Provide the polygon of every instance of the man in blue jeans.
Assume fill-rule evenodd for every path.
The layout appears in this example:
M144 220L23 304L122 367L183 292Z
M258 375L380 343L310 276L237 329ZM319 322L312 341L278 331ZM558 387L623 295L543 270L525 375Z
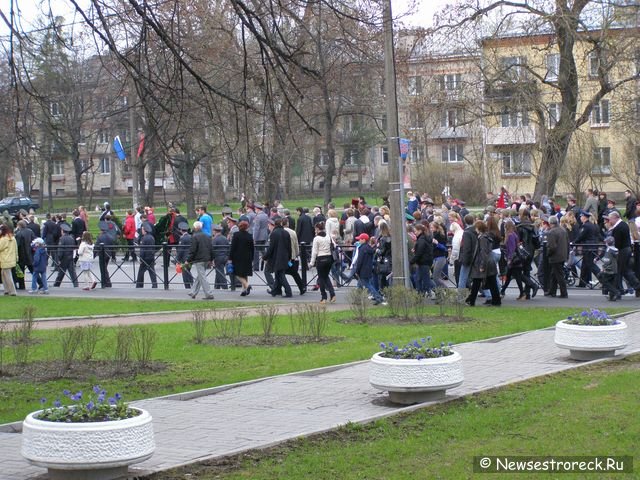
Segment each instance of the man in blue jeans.
M375 287L373 283L374 271L373 272L374 249L369 243L369 237L367 233L362 233L355 239L361 243L361 246L359 247L358 256L354 269L355 274L357 275L363 288L367 289L373 298L374 304L382 304L387 305L380 293Z
M459 257L460 265L460 272L458 284L458 289L463 289L467 288L469 277L478 240L474 225L475 219L473 215L469 214L464 217L465 229L462 237Z

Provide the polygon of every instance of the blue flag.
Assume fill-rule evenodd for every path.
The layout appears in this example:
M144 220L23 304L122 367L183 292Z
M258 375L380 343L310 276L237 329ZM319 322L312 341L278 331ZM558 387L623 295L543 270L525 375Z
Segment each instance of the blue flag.
M119 136L115 136L113 143L113 148L119 159L119 160L124 161L126 158L126 154L123 147L121 142Z

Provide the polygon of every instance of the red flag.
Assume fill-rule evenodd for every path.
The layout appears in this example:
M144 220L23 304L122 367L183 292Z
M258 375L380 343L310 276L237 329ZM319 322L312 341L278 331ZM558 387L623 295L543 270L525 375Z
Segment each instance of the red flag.
M139 145L138 149L137 154L138 159L143 155L145 146L145 138L144 133L139 133Z

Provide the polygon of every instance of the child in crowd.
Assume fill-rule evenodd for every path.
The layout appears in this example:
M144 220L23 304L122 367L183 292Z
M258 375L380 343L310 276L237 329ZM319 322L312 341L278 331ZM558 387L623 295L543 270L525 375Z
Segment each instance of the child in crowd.
M48 294L47 276L46 272L47 268L48 257L45 242L42 238L39 237L34 240L32 245L34 250L33 261L33 265L32 286L29 293L36 294L34 293ZM38 284L40 284L42 288L38 289Z

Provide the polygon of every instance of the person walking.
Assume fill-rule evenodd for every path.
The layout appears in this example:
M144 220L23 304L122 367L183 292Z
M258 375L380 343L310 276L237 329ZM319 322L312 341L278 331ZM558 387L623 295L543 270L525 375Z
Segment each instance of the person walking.
M74 252L76 248L76 242L72 235L71 236L72 227L65 223L60 224L62 235L59 241L58 248L58 273L54 282L54 287L60 287L66 272L67 273L74 287L78 288L78 281L76 273L74 258Z
M596 273L600 272L594 262L595 254L602 239L600 231L597 225L591 221L593 215L587 211L582 211L580 215L581 222L581 226L574 240L574 245L582 245L582 263L580 271L580 281L577 287L584 288L590 285L592 273Z
M155 239L152 233L152 227L148 224L143 225L144 235L140 241L140 264L136 281L136 288L144 288L144 276L145 272L148 272L152 283L152 288L158 288L157 277L155 270Z
M227 238L223 234L223 228L221 225L213 224L212 229L214 236L212 240L214 263L215 274L214 289L228 289L225 273L225 268L228 260L230 244Z
M126 219L125 220L123 228L123 236L127 242L128 248L123 259L125 262L131 259L131 261L136 261L136 255L134 246L134 242L136 235L136 225L135 218L133 210L128 210Z
M190 289L193 282L193 277L189 269L184 266L190 249L191 241L191 236L187 222L182 222L178 225L179 231L179 238L178 245L176 248L176 262L180 267L183 283L186 289Z
M80 263L80 276L84 281L85 287L82 289L86 291L96 288L97 284L92 269L94 258L94 246L92 236L89 231L85 231L82 235L80 244L78 248L78 260Z
M473 258L477 245L477 234L474 226L475 218L470 213L464 217L465 228L462 235L459 257L460 269L459 280L457 284L458 289L466 289L468 286Z
M327 291L329 294L330 302L334 304L336 300L334 288L329 277L333 261L333 257L331 251L331 238L326 234L324 222L320 222L315 225L316 236L312 240L312 250L310 263L310 267L317 267L318 283L321 295L320 303L327 303Z
M232 265L232 269L233 275L231 276L232 286L237 278L240 282L243 289L240 295L245 296L249 295L251 290L248 279L253 274L254 244L253 238L249 230L249 221L241 216L242 220L237 225L238 231L232 234L231 243L228 262Z
M269 224L269 217L265 211L265 206L259 203L254 203L254 208L256 214L251 225L253 238L256 251L255 251L254 256L253 267L254 271L259 271L260 263L260 256L264 257L265 252L267 249L267 242L269 239L270 233Z
M501 300L500 293L498 289L497 278L498 270L497 265L492 255L493 243L493 239L488 233L488 226L482 221L478 220L475 224L475 229L478 236L476 248L473 258L471 272L472 285L470 293L465 302L470 306L475 306L477 295L483 283L487 285L490 290L491 296L490 303L484 302L488 306L501 306Z
M410 264L416 268L414 285L417 291L424 295L430 295L435 286L431 279L430 271L433 261L433 255L434 245L431 237L426 234L428 227L422 224L418 224L414 226L416 233L416 238L413 255L410 260Z
M33 266L32 285L29 293L36 294L34 293L48 294L47 276L46 273L48 260L48 256L44 240L39 237L34 240L34 257ZM40 289L37 285L41 285Z
M291 242L291 260L285 273L293 278L299 289L300 295L304 295L306 292L306 287L298 271L299 267L299 245L296 233L293 229L289 228L289 220L287 217L283 217L282 221L283 229L289 234Z
M622 220L618 211L613 211L604 217L606 225L608 229L608 235L614 238L615 247L618 249L618 269L616 281L616 286L621 292L625 292L622 281L625 280L629 288L635 290L635 296L640 298L640 283L634 273L631 258L631 241L630 230L628 224Z
M563 266L567 260L569 255L569 241L567 231L559 226L559 222L556 216L551 216L549 219L550 228L547 234L547 252L549 268L548 290L543 294L546 296L556 297L558 286L560 290L560 298L568 298L566 281L564 277Z
M17 228L15 232L15 239L17 244L18 254L18 263L23 273L26 273L27 268L33 274L33 256L32 243L35 237L31 229L27 228L25 220L20 220L17 225ZM26 290L25 277L23 274L22 278L17 278L17 290Z
M188 266L192 265L195 270L195 278L189 296L195 300L201 287L205 295L205 299L210 300L214 298L211 288L206 277L206 268L213 265L213 250L210 236L202 231L203 224L200 220L193 223L193 230L192 241L186 263Z
M603 267L599 278L602 284L602 290L608 294L608 299L611 301L616 301L621 299L621 293L618 289L616 283L616 279L618 271L618 250L615 246L615 239L610 236L605 239L606 249L605 253L602 259L602 263Z
M18 250L17 243L14 237L12 227L6 224L2 224L0 227L0 269L2 281L4 288L4 295L16 296L16 289L13 278L13 270L15 269L18 259Z
M286 273L292 256L291 241L289 235L282 226L282 221L281 217L275 217L269 220L269 225L272 230L269 239L269 244L267 249L263 256L265 261L270 262L272 270L274 273L274 284L270 292L271 296L283 295L285 297L292 297L292 290L286 278Z

